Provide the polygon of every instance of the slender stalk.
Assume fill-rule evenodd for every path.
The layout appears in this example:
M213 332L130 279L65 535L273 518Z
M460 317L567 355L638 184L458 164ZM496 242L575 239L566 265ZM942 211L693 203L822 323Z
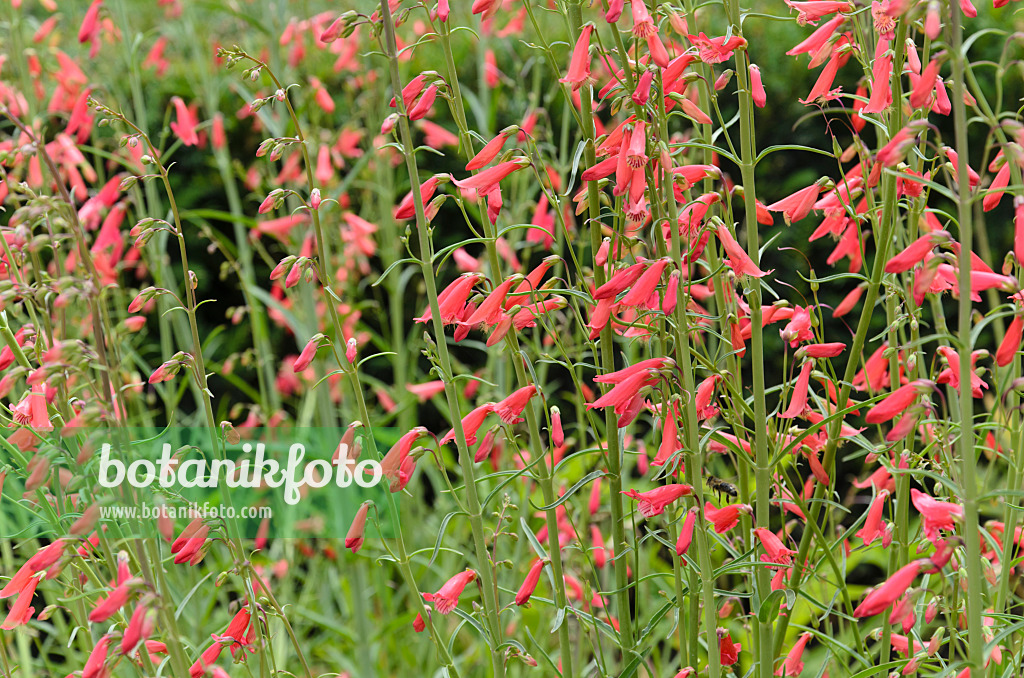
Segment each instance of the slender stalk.
M416 227L420 250L420 264L426 287L439 360L458 450L459 460L465 480L467 506L471 525L479 575L482 583L485 616L490 637L490 648L493 676L504 677L505 669L499 646L502 638L494 580L494 570L485 544L481 510L473 465L473 457L469 450L459 414L460 409L438 302L436 283L432 267L433 247L419 187L418 171L407 113L400 93L403 89L399 73L393 20L387 0L382 0L380 4L384 30L384 47L387 55L392 84L399 112L399 125L401 142L414 200Z
M964 96L965 55L963 51L962 12L951 11L953 79L953 112L955 131L955 143L958 154L957 173L958 195L957 209L960 247L958 258L959 293L958 318L958 346L960 357L959 437L958 442L961 470L961 496L964 508L963 527L966 542L968 659L973 671L980 671L982 667L985 642L982 632L982 613L986 606L981 563L978 496L976 473L977 454L973 431L974 401L971 388L972 342L971 258L973 239L970 187L967 168L968 158L968 122Z

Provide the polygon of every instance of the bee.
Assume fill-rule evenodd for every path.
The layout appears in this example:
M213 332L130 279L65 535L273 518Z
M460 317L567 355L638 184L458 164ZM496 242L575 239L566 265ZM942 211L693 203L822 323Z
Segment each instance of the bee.
M735 485L726 482L712 475L707 475L706 480L708 487L717 494L720 501L723 494L727 495L732 498L738 498L738 491Z

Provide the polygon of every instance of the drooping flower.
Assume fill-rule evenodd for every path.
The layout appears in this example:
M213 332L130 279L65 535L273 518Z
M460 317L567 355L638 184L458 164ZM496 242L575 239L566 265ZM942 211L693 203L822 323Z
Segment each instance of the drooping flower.
M692 542L693 533L699 511L697 507L692 507L687 513L678 537L676 545L676 552L679 557L683 559L685 565L685 559L683 558L688 550Z
M720 627L717 631L719 642L720 663L724 666L731 666L737 662L741 648L741 644L732 641L730 632Z
M574 91L592 82L590 54L589 54L591 35L594 28L593 24L587 24L582 29L574 47L566 75L558 81L571 85Z
M802 658L805 648L812 635L809 631L800 635L800 636L787 655L783 665L778 668L775 673L776 676L784 676L791 678L798 676L803 670L805 665Z
M938 531L942 529L952 530L955 526L954 517L963 517L964 507L955 503L938 500L914 488L911 492L911 502L920 513L922 517L922 525L926 535L930 540L935 541L938 536Z
M198 135L196 130L197 122L193 114L183 100L180 97L176 96L171 99L175 107L176 115L176 120L170 123L171 130L175 133L185 146L193 146L198 145L199 141Z
M82 678L107 678L110 674L110 670L106 665L110 643L113 639L110 633L103 635L95 646L89 656L82 671Z
M364 543L365 526L368 510L372 502L367 501L361 504L353 520L345 539L345 548L349 548L353 553L357 553Z
M725 251L731 268L737 276L748 275L758 278L766 276L771 272L761 270L752 260L731 234L728 227L723 224L715 228L715 232Z
M519 416L524 410L530 399L538 393L537 387L533 384L518 389L501 401L495 404L493 410L501 419L505 424L512 424L520 421Z
M795 386L791 395L790 403L786 411L778 415L781 419L792 419L802 414L807 407L807 403L810 377L813 366L813 361L808 361L803 364Z
M436 593L424 593L422 597L429 602L432 602L439 613L445 615L449 614L454 610L465 587L477 578L477 573L471 569L467 569L450 578Z
M648 518L662 514L668 505L685 496L691 496L693 488L689 485L683 484L668 484L643 493L631 490L621 493L634 499L638 502L637 508L644 517Z
M888 421L901 414L925 392L932 388L932 382L923 379L919 379L900 387L870 409L864 420L871 425Z
M861 618L875 615L886 610L899 598L903 595L920 572L923 564L929 561L915 560L897 571L880 587L869 593L854 611L854 617Z
M854 534L862 539L865 545L869 545L882 534L882 516L886 500L890 494L888 490L882 489L877 493L870 506L863 527Z
M796 555L796 551L786 547L776 534L765 528L756 528L753 533L760 541L765 550L770 562L782 565L789 565L792 561L792 556Z
M705 502L704 510L706 518L713 523L716 533L721 534L733 528L738 524L740 514L743 513L750 515L752 511L752 507L745 504L728 504L719 509L709 502Z
M532 565L523 583L517 593L515 600L515 605L520 606L527 605L538 584L543 569L549 561L546 559L536 559Z

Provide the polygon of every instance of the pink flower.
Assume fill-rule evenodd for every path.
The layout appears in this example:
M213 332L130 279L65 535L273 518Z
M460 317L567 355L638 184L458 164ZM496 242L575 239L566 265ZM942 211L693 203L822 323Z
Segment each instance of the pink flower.
M692 494L692 486L684 484L668 484L643 493L631 490L621 493L638 501L637 508L644 517L649 518L663 513L667 505L681 498Z
M193 114L180 97L175 96L171 99L175 107L177 120L170 123L171 130L175 133L185 146L193 146L198 145L199 141L196 130L197 122Z
M755 264L731 234L727 226L721 225L716 228L715 232L725 251L731 268L737 276L748 275L758 278L766 276L772 271L763 271Z
M368 511L371 502L363 502L358 509L345 539L345 547L356 553L362 546L364 542L365 525Z
M911 489L911 499L912 503L922 516L923 528L927 537L933 541L937 538L939 529L953 530L955 526L954 517L962 517L964 509L961 505L950 502L940 501L916 489Z
M698 58L705 63L710 64L720 63L728 60L736 49L747 46L747 42L744 38L734 35L727 40L725 36L710 38L701 31L698 35L687 35L688 39L698 49Z
M799 25L804 25L808 23L815 24L820 18L838 12L848 12L852 10L851 4L845 1L829 0L814 0L802 2L793 0L784 0L790 8L798 11L797 21Z
M460 596L467 585L476 579L477 573L471 569L467 569L450 578L436 593L423 593L424 599L433 603L438 612L444 615L451 613L457 605Z
M677 554L681 559L686 554L691 544L698 511L697 507L692 507L687 513L676 544L676 550ZM685 565L685 558L683 562Z

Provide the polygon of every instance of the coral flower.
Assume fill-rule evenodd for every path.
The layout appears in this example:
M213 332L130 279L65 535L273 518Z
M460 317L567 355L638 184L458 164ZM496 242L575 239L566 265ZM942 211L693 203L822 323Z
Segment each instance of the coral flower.
M357 553L364 543L365 526L368 510L372 502L367 501L361 504L355 516L345 539L345 548L349 548L353 553Z
M707 520L712 521L716 533L721 534L733 528L738 524L740 514L745 513L749 515L752 511L752 507L745 504L728 504L717 510L714 505L707 501L704 508Z
M524 410L530 399L539 392L535 385L530 385L517 390L501 401L495 404L493 410L502 420L505 424L512 424L520 421L519 416Z
M780 676L794 677L799 675L804 669L804 663L801 659L806 646L812 635L810 632L805 632L800 636L787 655L783 665L776 670L775 675Z
M531 567L522 585L518 591L515 600L515 605L520 606L527 605L538 584L543 569L549 561L546 559L537 559Z
M590 56L589 52L591 36L594 28L593 24L587 24L582 30L575 44L570 61L567 74L558 81L567 84L571 84L574 91L592 82Z
M185 146L193 146L198 145L199 141L196 130L197 122L193 114L183 100L179 97L176 96L171 99L175 107L176 115L176 120L170 123L171 130L175 133Z
M751 259L731 234L728 227L724 225L716 227L715 232L725 251L731 268L737 276L746 275L759 278L766 276L771 272L761 270Z
M870 505L864 525L860 530L856 532L856 536L860 537L863 541L865 545L869 545L882 534L882 516L886 500L889 495L889 491L882 489L875 497Z
M870 409L867 413L865 420L868 424L875 424L888 421L901 414L913 403L917 400L921 393L931 389L933 383L922 378L900 387Z
M937 538L938 530L943 529L951 530L955 527L954 516L963 517L964 508L958 504L938 500L916 489L911 489L911 500L913 505L922 515L923 526L926 536L933 541Z
M110 644L112 640L111 634L105 634L96 645L90 654L82 671L82 678L107 678L110 674L110 670L106 665L107 658Z
M668 484L640 494L637 490L622 491L623 494L638 501L637 508L644 517L648 518L662 514L667 506L681 498L692 494L692 486L684 484Z
M920 572L923 564L929 561L915 560L897 571L880 587L871 592L854 611L854 617L861 618L876 615L890 607L895 601L903 595Z
M730 666L736 663L741 649L741 645L732 641L730 632L720 627L717 631L719 641L720 663L724 666Z
M676 552L679 557L683 558L691 545L698 512L697 507L692 507L687 513L676 544ZM685 564L685 559L682 560L683 564Z
M451 577L436 593L423 593L424 599L433 603L438 612L444 615L451 613L457 605L460 596L467 585L476 579L477 573L470 568Z
M755 536L760 540L766 552L770 562L782 565L786 565L792 562L792 556L796 555L796 551L785 547L783 543L776 534L765 528L758 528L754 530Z

